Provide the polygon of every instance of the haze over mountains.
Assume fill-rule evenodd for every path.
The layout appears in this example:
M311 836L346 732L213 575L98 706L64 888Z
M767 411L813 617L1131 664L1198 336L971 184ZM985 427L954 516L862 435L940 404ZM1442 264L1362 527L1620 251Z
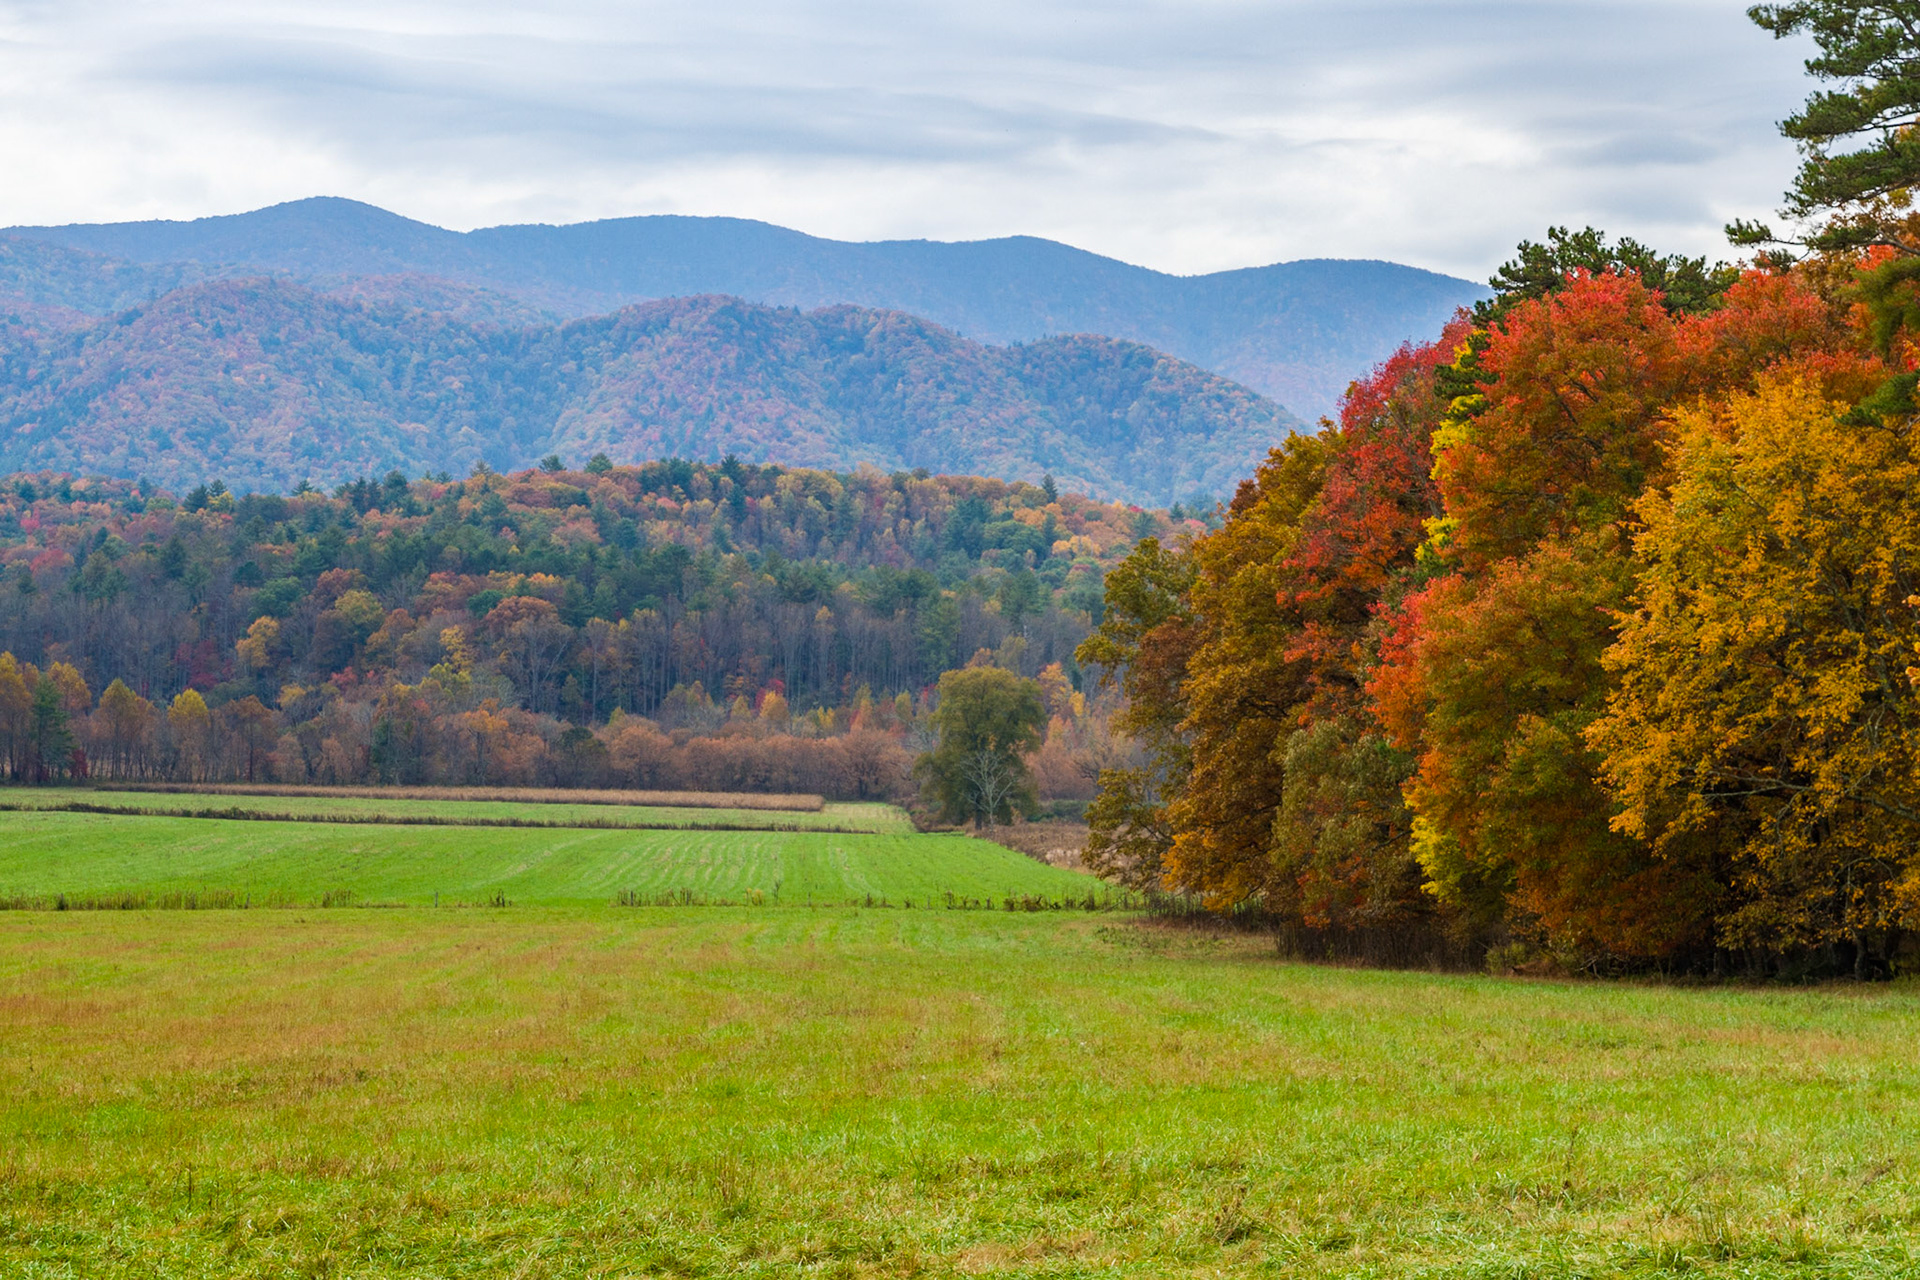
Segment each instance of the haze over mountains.
M1333 408L1344 385L1409 338L1427 337L1482 289L1463 280L1382 262L1306 261L1197 277L1174 277L1043 240L841 243L738 218L657 217L450 232L344 199L314 199L205 220L14 228L0 233L0 314L11 313L0 393L0 466L69 465L197 481L211 467L236 484L335 479L375 465L523 465L549 448L600 447L620 461L670 451L844 467L858 461L1033 478L1043 469L1100 495L1156 503L1225 492L1280 435Z

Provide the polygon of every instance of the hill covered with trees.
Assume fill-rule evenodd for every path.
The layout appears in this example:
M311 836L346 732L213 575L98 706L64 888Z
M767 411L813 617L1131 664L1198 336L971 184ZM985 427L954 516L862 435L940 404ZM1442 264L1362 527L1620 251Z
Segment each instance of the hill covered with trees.
M216 481L179 496L129 482L40 473L9 477L0 493L0 757L16 779L67 775L334 782L597 782L899 795L940 674L973 661L1040 680L1052 720L1040 770L1050 795L1090 794L1089 753L1106 741L1072 655L1102 612L1102 573L1142 536L1204 526L1034 485L868 469L853 474L683 461L565 471L554 458L545 470L506 474L482 470L461 481L358 480L333 494L235 495Z
M0 331L0 468L143 477L180 490L216 474L238 489L286 490L305 480L328 487L361 474L525 467L554 450L578 462L599 451L622 463L679 455L717 462L727 454L797 466L955 471L1032 481L1049 472L1073 490L1162 506L1219 493L1298 424L1275 405L1236 385L1134 343L1091 337L1050 338L1011 348L987 347L905 314L840 307L805 313L712 296L651 303L583 321L518 327L485 295L438 290L421 305L421 282L355 282L356 297L327 295L285 280L239 279L186 284L99 321L63 328L59 316L19 314Z
M842 304L909 312L983 343L1009 344L1068 334L1098 334L1139 342L1255 389L1309 420L1334 410L1346 386L1403 341L1432 334L1456 310L1486 295L1471 282L1386 262L1310 260L1189 277L1167 275L1031 236L972 242L837 242L746 219L663 216L616 219L564 226L520 225L454 233L346 199L309 199L242 214L189 221L12 228L0 233L0 294L30 308L61 304L101 317L190 281L271 272L328 290L371 277L434 278L433 292L453 283L501 303L568 319L611 312L640 301L717 293L806 311Z

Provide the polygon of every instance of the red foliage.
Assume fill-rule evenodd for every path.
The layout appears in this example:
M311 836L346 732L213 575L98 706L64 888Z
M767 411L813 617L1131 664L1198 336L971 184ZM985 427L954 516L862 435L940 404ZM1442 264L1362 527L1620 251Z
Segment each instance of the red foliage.
M1318 500L1302 520L1298 541L1286 562L1287 587L1279 595L1280 607L1298 614L1301 629L1289 644L1288 657L1309 663L1316 711L1349 704L1360 689L1355 646L1390 582L1411 566L1429 520L1442 513L1434 480L1430 441L1440 410L1434 370L1466 336L1466 321L1455 321L1435 343L1404 346L1367 379L1353 383L1342 410L1338 451L1329 464Z
M1557 294L1520 304L1492 333L1479 362L1484 408L1443 430L1436 440L1436 476L1453 528L1454 552L1464 566L1476 570L1549 538L1569 535L1622 519L1631 501L1664 466L1665 409L1679 399L1696 377L1679 339L1676 322L1637 276L1578 274Z

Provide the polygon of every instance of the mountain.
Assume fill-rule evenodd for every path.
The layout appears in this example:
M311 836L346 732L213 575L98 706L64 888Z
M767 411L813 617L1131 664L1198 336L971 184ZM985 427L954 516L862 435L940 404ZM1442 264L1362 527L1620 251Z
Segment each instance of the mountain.
M30 278L0 258L0 307L72 306L95 316L191 280L265 272L283 274L321 289L339 289L362 277L430 277L483 291L554 318L579 318L659 298L712 294L810 310L840 304L909 312L982 343L1005 344L1086 332L1143 343L1250 387L1311 418L1332 411L1346 385L1407 340L1430 337L1457 308L1487 295L1484 288L1463 280L1382 261L1307 260L1191 277L1172 276L1030 236L960 243L921 241L843 243L744 219L665 216L625 218L562 226L514 225L455 233L349 200L317 197L238 215L193 220L10 228L0 241L70 250L79 256L39 262Z
M1066 489L1156 506L1224 493L1300 421L1250 390L1139 344L1106 337L1056 337L1004 347L985 345L910 314L842 305L805 312L710 295L650 302L567 323L527 323L509 296L432 280L428 306L415 277L364 275L346 297L281 278L202 278L80 325L38 324L28 315L0 325L0 471L52 469L149 478L180 489L215 476L240 489L287 489L304 478L331 485L364 474L523 467L552 451L577 464L598 451L621 463L670 456L716 461L726 454L799 466L964 472L1031 481L1050 471ZM109 296L121 303L158 283L131 276L59 293L61 307Z

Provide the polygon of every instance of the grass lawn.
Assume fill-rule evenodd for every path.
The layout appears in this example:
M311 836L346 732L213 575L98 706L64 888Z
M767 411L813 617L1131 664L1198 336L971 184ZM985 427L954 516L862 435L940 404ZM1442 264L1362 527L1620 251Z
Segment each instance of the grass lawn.
M912 899L921 906L948 893L968 898L1081 895L1105 888L1089 876L1046 866L1002 846L960 835L849 834L779 831L657 831L435 826L381 826L84 814L0 813L0 897L230 890L270 900L319 901L323 894L379 903L485 902L500 894L513 904L606 904L628 890L649 898L684 891L701 899L763 899L789 904Z
M1920 1275L1920 1001L1911 989L1697 990L1353 971L1282 964L1258 940L1170 932L1111 915L786 908L0 913L0 1274L11 1276L1063 1276L1884 1277Z
M715 827L850 830L903 835L915 830L906 814L896 806L877 803L829 803L819 810L773 810L521 802L398 799L360 796L273 796L218 793L150 792L59 787L0 787L0 803L21 807L53 808L76 803L123 809L240 811L248 814L434 818L451 822L514 820L558 826L576 823L591 827L628 823L640 826L684 828Z

